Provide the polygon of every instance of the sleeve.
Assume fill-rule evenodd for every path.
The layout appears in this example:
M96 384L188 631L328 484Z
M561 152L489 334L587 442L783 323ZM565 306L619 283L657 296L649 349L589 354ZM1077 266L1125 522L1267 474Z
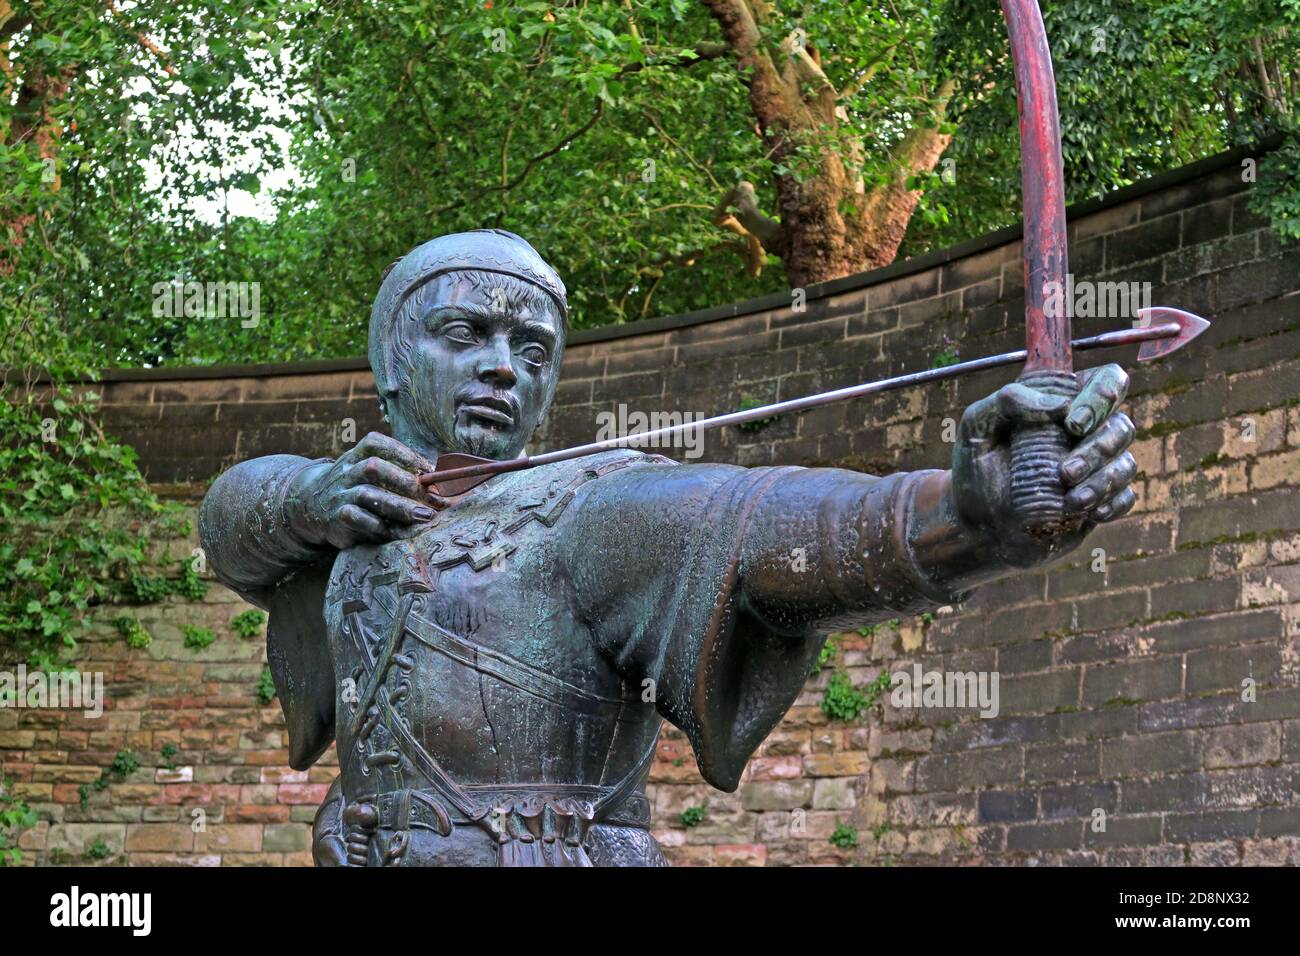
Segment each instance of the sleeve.
M336 549L305 544L292 533L284 516L284 497L294 476L315 461L291 455L275 455L240 463L219 477L205 497L199 515L199 535L210 566L219 579L249 601L268 611L267 659L286 724L291 768L305 770L327 749L334 735L335 679L327 642L324 615L325 592Z
M749 757L794 702L830 629L931 608L963 599L927 577L912 558L907 538L912 503L924 472L877 478L839 469L745 468L731 466L639 464L595 480L582 490L561 547L579 611L600 649L612 658L623 677L652 691L658 712L688 735L704 779L721 790L735 790Z
M265 608L269 589L294 570L325 560L335 553L331 547L310 545L300 540L292 531L285 516L285 497L293 478L306 467L328 459L311 460L292 455L272 455L244 462L226 471L213 484L204 499L198 515L199 536L209 564L217 578L256 605Z

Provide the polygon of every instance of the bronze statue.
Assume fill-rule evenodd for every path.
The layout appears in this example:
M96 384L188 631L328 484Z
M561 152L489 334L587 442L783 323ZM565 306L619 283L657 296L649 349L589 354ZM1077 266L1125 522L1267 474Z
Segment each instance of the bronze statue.
M320 864L658 864L643 787L662 717L686 731L706 781L733 791L749 756L792 705L827 631L960 602L981 581L1037 564L1077 545L1096 522L1117 518L1133 506L1132 422L1119 411L1128 379L1117 365L1093 369L1072 401L1014 383L970 407L961 420L952 469L874 477L845 470L686 464L632 450L615 450L493 477L456 496L431 495L418 480L449 452L503 460L518 455L551 405L564 347L567 305L561 280L522 238L489 229L434 239L401 259L384 280L371 316L369 354L392 437L372 433L336 461L276 455L239 464L215 482L199 514L202 540L217 577L270 613L268 656L288 725L291 766L305 769L337 736L341 773L317 819L315 853ZM1063 465L1066 509L1083 520L1058 535L1029 534L1011 501L1010 435L1024 423L1062 423L1078 442Z
M1019 76L1050 92L1026 158L1026 294L1030 330L1025 377L969 407L960 421L951 469L873 477L842 469L682 464L625 448L528 460L519 456L553 400L566 339L567 293L559 277L527 242L512 233L489 229L447 236L423 244L398 261L384 279L370 317L369 356L391 435L369 434L339 460L268 456L230 468L211 488L200 513L200 534L215 574L238 593L269 611L268 657L287 723L291 766L306 769L337 738L341 772L316 818L314 854L319 865L657 865L663 863L643 791L662 718L683 729L704 779L734 791L750 755L791 706L829 632L962 601L979 584L1078 546L1096 523L1113 520L1133 508L1134 426L1120 410L1129 380L1116 364L1072 374L1068 317L1045 315L1043 283L1064 275L1064 206L1054 96L1034 0L1005 0ZM1200 329L1179 320L1127 341L1177 338L1176 346Z

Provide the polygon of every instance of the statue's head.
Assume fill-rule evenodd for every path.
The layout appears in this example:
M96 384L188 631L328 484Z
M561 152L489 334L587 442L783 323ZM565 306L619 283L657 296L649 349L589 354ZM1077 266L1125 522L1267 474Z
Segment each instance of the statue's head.
M431 456L447 452L461 452L496 459L516 457L545 416L554 397L567 333L567 293L558 275L523 238L507 231L491 229L441 236L414 249L390 268L375 300L370 321L368 352L382 406L396 439Z

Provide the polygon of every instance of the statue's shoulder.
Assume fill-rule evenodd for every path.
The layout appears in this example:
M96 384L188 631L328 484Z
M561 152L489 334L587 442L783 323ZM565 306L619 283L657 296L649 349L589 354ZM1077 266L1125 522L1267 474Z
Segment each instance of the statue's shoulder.
M590 480L634 466L673 466L679 464L668 457L629 448L621 448L540 466L530 470L535 479L549 481L559 478L583 477ZM531 472L522 472L522 476Z
M551 463L506 475L490 497L500 501L510 501L521 510L540 506L543 512L565 508L582 488L607 477L633 469L673 466L678 463L663 456L645 453L634 449L616 449L565 461Z

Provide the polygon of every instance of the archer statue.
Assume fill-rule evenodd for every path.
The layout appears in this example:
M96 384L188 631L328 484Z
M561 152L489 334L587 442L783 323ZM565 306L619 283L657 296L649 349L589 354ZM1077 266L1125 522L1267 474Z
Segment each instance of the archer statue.
M320 865L658 865L664 858L651 832L645 784L663 718L686 732L705 781L727 792L737 787L748 758L792 705L829 632L960 602L980 583L1055 558L1134 506L1133 423L1120 411L1128 376L1115 364L1081 373L1074 398L1017 381L967 408L961 420L951 468L875 477L842 469L684 464L623 447L491 476L465 486L421 482L448 455L501 461L519 456L553 401L566 340L567 300L561 279L523 238L497 229L434 238L400 259L383 280L369 320L369 356L390 436L372 432L336 460L274 455L237 464L215 481L200 510L200 536L216 576L269 614L268 657L287 724L291 766L304 770L336 739L340 772L316 818L313 850ZM1013 494L1012 435L1048 426L1068 437L1059 472L1063 521L1031 528Z

